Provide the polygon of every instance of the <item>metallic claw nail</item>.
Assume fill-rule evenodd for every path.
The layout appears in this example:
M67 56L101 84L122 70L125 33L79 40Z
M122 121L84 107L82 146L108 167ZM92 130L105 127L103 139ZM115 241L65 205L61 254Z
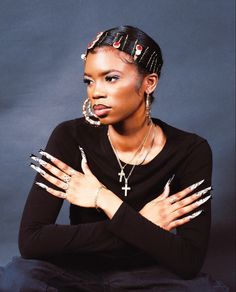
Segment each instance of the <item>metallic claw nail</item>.
M39 158L33 154L31 154L30 158L39 163L40 165L45 166L47 165L47 162Z
M211 186L209 187L208 187L202 190L195 193L196 196L200 197L205 194L209 191L213 189L212 188Z
M53 162L57 159L50 154L41 149L40 149L39 153L44 156L48 159L52 161Z
M42 188L47 190L48 188L48 186L42 183L38 182L35 183L35 184Z
M190 186L189 189L193 191L195 189L199 186L204 182L204 179Z
M32 168L39 173L44 176L46 173L46 172L39 167L35 165L32 163L30 165L31 169Z
M87 159L84 151L82 147L79 146L80 151L81 153L82 159L84 159L87 163Z
M167 184L170 185L173 180L175 176L175 174L173 174L171 178L167 181Z
M206 197L197 201L196 202L197 205L199 206L203 204L207 201L213 196L210 195Z
M193 219L201 214L203 210L200 210L196 212L188 216L188 217L190 220Z
M175 174L173 174L170 179L169 179L164 187L164 191L167 187L169 187L175 176Z

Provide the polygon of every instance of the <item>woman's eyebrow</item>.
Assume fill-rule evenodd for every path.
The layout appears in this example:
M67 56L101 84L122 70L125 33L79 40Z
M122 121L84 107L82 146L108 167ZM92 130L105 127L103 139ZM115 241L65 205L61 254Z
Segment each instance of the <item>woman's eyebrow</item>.
M122 72L116 69L112 69L108 70L99 72L98 76L104 76L108 74L117 72L118 73L122 74ZM91 74L84 72L84 76L91 77L92 77L92 74Z

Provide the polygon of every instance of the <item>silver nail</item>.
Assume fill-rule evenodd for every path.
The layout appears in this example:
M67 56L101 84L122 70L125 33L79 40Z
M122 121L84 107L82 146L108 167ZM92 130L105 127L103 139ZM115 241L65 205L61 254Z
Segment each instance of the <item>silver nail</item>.
M169 187L175 176L175 174L173 174L169 180L167 182L164 188L165 190L168 186Z
M44 156L48 159L52 161L53 163L56 159L56 158L52 156L52 155L48 153L43 150L40 150L39 153Z
M193 219L201 214L203 210L200 210L196 212L188 216L188 217L190 220Z
M212 189L212 187L208 187L200 191L196 192L196 194L195 195L199 197L205 194Z
M170 185L173 180L175 176L175 175L174 173L168 181L167 184Z
M44 176L46 173L46 172L39 167L31 163L30 166L32 168L39 173Z
M35 184L42 188L47 190L48 188L48 186L42 183L38 182L35 183Z
M38 156L31 155L31 159L32 159L40 164L40 165L45 166L47 165L47 162L37 157Z
M87 162L86 156L84 151L82 147L79 146L80 151L81 153L82 159L83 159Z
M189 187L190 190L194 190L195 189L199 186L204 182L204 179L194 184Z
M196 202L197 205L199 206L203 204L211 198L211 195L210 195L206 197L197 201Z

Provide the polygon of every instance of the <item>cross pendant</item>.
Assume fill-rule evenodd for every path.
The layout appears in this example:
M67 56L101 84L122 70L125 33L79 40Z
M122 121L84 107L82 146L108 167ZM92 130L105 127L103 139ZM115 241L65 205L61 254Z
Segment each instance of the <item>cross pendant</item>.
M125 178L125 174L123 169L120 169L122 170L118 173L119 177L119 182L122 182L123 178L124 176Z
M127 196L127 191L132 189L131 188L131 187L128 186L128 181L129 180L125 179L125 186L122 187L122 190L124 190L124 196Z

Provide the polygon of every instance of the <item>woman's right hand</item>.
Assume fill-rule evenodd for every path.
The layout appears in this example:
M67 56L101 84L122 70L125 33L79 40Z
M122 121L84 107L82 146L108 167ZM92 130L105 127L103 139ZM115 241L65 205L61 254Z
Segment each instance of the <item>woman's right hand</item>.
M211 195L208 196L202 199L200 197L210 191L212 187L208 187L187 197L186 196L195 190L205 180L203 180L173 195L169 196L170 190L170 182L167 183L162 194L153 200L149 202L141 209L139 213L144 217L156 225L168 231L170 231L175 228L188 222L192 219L198 216L203 211L201 210L196 212L191 215L183 216L189 213L197 208L211 198Z

